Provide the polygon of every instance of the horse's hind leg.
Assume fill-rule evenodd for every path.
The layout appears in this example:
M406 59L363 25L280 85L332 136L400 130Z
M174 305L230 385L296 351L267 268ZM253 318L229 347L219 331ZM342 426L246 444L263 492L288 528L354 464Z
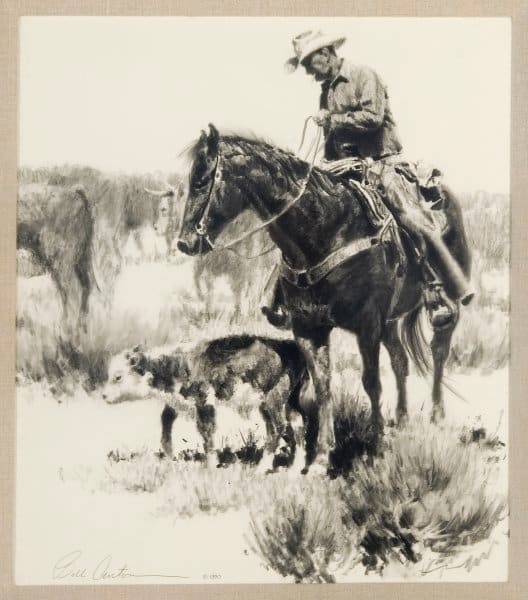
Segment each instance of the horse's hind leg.
M390 357L392 367L396 380L398 396L396 414L398 425L402 425L405 421L407 417L407 403L406 380L409 373L408 358L399 336L397 322L392 321L387 323L383 338L383 342L386 347Z
M442 390L442 381L445 363L449 355L451 340L453 332L455 328L458 317L458 312L455 318L447 327L435 329L431 344L434 368L432 398L433 406L431 420L435 423L444 418L445 413Z
M265 472L274 471L279 467L289 467L293 462L295 454L296 443L288 416L288 408L285 399L286 393L284 389L285 385L289 389L291 385L289 375L283 375L272 389L266 394L266 400L262 402L259 408L266 425L267 437L265 448L265 455L261 461L261 469Z
M366 323L358 336L358 344L363 363L363 371L362 380L363 386L371 402L371 421L374 434L376 438L383 433L383 420L380 407L381 385L379 370L379 359L381 336L378 327L373 323Z

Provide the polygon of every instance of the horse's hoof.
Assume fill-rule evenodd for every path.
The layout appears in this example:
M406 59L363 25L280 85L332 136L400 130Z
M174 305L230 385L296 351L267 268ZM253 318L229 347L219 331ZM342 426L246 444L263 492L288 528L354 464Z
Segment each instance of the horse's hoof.
M168 460L173 460L174 458L172 444L168 443L161 443L161 448L156 454L160 459L164 458Z

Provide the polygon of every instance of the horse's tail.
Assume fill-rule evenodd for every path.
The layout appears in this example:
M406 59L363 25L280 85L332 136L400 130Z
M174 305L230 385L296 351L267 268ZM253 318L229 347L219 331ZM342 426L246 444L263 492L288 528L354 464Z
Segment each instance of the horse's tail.
M429 347L425 339L424 333L420 317L423 305L419 305L405 315L400 324L400 335L403 346L415 365L417 370L421 376L425 376L432 371L430 356L428 349Z

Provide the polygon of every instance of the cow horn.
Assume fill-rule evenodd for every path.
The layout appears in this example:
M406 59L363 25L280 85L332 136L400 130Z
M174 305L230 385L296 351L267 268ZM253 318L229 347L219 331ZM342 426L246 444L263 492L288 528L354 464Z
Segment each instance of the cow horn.
M145 192L151 195L158 197L166 197L175 196L176 190L174 187L169 184L168 183L165 190L152 190L145 188L144 189Z

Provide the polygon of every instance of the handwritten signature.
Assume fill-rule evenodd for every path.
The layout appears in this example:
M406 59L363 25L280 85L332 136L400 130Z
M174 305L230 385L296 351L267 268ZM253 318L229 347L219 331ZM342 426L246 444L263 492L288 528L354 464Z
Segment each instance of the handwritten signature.
M87 566L81 550L75 550L65 555L58 559L53 567L52 574L53 579L60 580L69 578L78 579L85 579L93 581L105 581L130 578L166 578L187 579L188 577L180 575L151 573L144 573L140 574L130 571L127 565L123 564L122 566L114 564L113 557L109 554L100 560L93 566Z
M495 540L493 540L488 549L475 556L470 556L462 562L452 565L445 561L445 559L439 558L430 560L421 571L422 574L426 574L443 569L449 570L458 569L465 569L468 573L475 567L477 567L485 560L489 559L494 547L499 543Z

